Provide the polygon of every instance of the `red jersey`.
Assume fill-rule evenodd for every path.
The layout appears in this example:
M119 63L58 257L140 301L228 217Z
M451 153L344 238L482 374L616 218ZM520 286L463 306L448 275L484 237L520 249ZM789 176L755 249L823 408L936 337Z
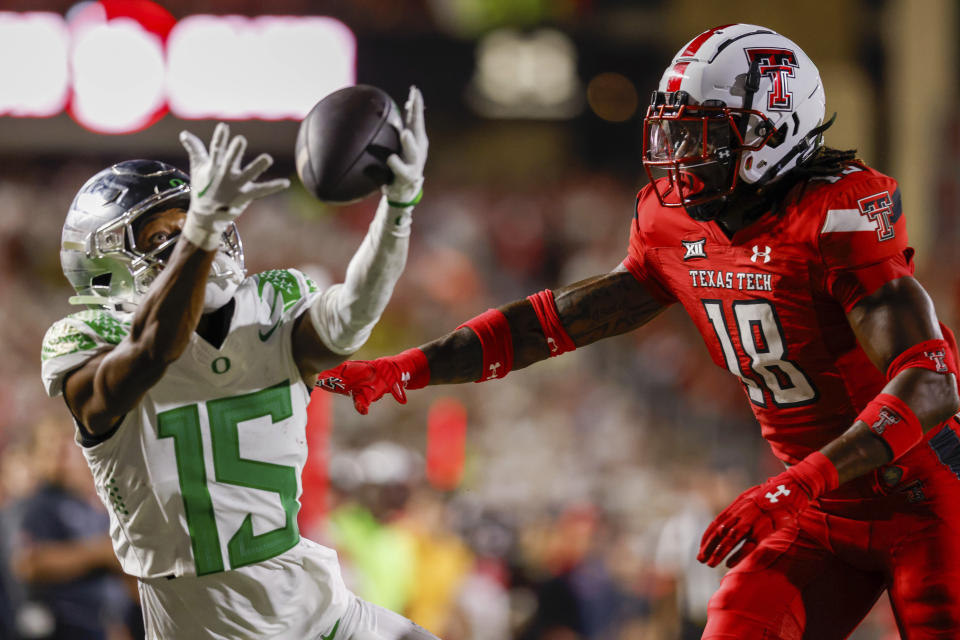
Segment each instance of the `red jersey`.
M650 184L639 192L625 267L664 303L680 302L697 325L715 363L739 377L764 435L779 458L792 465L847 431L861 410L880 392L886 381L861 348L844 314L860 300L888 281L914 273L897 181L859 163L835 176L811 179L791 189L778 213L767 214L729 238L715 222L696 222L681 208L663 208Z

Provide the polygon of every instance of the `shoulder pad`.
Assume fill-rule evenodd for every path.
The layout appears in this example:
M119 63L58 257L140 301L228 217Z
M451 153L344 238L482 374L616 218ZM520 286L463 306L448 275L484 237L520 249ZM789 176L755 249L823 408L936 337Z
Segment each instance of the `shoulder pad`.
M823 258L828 266L850 268L880 261L908 250L908 242L906 224L899 187L894 179L869 168L865 168L862 172L851 174L838 182L827 185L822 194L822 209L819 227L819 243Z
M282 270L271 270L260 273L253 276L256 281L258 296L263 299L265 286L269 283L275 292L281 296L284 306L284 310L287 310L297 302L309 294L319 290L315 282L297 269L284 269Z
M47 332L42 343L42 361L86 350L90 350L104 344L117 345L129 332L129 324L121 321L104 310L85 310L73 314L56 322Z
M41 375L45 389L52 398L61 392L64 378L72 371L81 366L102 347L118 344L129 332L130 324L105 310L83 310L62 319L52 325L44 337L41 350L42 369Z

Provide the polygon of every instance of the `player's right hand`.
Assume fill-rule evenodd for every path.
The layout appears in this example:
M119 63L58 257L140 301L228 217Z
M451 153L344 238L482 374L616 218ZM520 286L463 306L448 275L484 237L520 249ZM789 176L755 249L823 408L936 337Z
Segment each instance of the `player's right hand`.
M400 368L392 358L380 358L372 361L347 361L336 367L319 374L317 386L331 392L352 397L355 408L361 415L366 415L371 404L390 392L399 403L406 404L406 397Z
M277 192L289 186L289 179L276 179L258 183L254 181L274 162L268 154L262 153L245 167L240 165L247 143L242 134L230 138L228 125L220 122L215 128L208 151L197 137L188 131L181 131L180 140L189 155L191 186L191 202L182 233L189 241L209 251L219 246L221 235L252 200Z
M778 530L795 525L798 515L810 502L809 496L799 484L777 477L774 484L769 481L744 492L712 522L703 535L697 560L711 567L716 567L742 542L742 546L727 559L727 566L731 568L737 564L751 552L767 537Z
M737 564L775 531L795 526L800 515L812 501L839 485L839 476L835 466L822 452L816 451L785 471L744 492L712 522L703 535L697 560L714 568L742 542L742 546L727 560L727 566L732 567Z

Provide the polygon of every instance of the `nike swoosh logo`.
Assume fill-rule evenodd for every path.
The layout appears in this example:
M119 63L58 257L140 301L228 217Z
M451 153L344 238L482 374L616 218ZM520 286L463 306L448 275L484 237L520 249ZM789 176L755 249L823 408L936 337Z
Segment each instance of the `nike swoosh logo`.
M212 179L211 182L198 193L198 197L203 197L204 195L212 185Z
M320 640L333 640L338 630L340 620L338 620L329 635L322 635Z
M267 341L278 327L282 319L282 313L280 316L269 330L265 334L261 329L258 333L260 339L263 343ZM276 293L271 307L270 316L273 316L277 301L280 296L279 293Z

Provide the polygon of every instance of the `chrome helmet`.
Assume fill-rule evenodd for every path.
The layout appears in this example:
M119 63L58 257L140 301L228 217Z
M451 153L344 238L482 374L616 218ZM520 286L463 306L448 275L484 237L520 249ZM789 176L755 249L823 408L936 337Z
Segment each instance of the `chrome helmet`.
M150 251L137 248L136 235L139 221L146 220L148 214L178 207L187 210L190 202L189 175L160 161L138 159L120 162L97 173L82 186L72 202L63 227L60 252L63 272L77 293L69 302L127 311L134 310L147 289L163 268L179 237L177 233ZM245 274L242 244L236 226L232 223L223 235L208 285L207 298L212 290L222 291L227 288L231 295Z

